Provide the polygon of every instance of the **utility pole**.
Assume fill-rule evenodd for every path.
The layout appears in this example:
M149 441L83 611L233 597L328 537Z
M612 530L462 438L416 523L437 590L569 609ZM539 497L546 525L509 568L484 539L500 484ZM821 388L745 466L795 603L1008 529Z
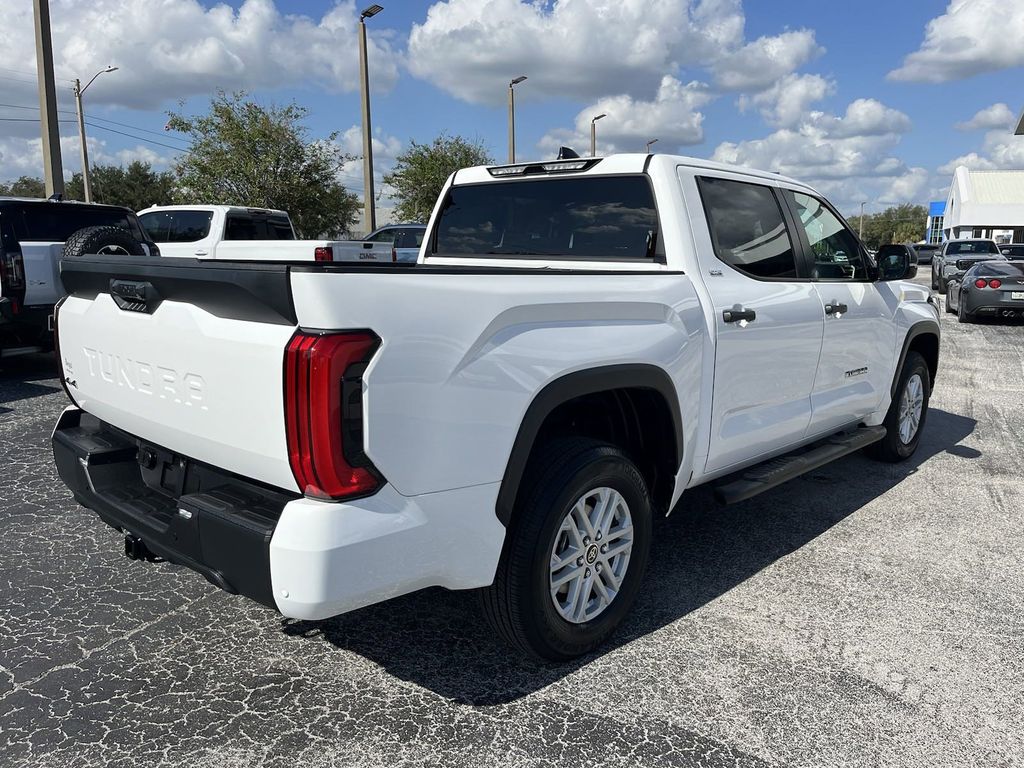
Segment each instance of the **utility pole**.
M92 202L90 182L90 173L84 121L84 112L82 104L82 94L100 74L116 71L119 67L108 67L95 74L83 88L78 77L74 81L74 91L76 102L81 150L82 172L84 196L84 200L87 204Z
M361 86L361 99L363 138L364 211L364 223L368 234L376 229L374 190L373 177L372 136L370 110L366 28L365 19L373 16L383 10L382 6L373 4L361 12L360 19L359 46Z
M596 157L596 122L601 119L607 116L605 112L592 118L590 129L590 157Z
M40 106L40 118L45 187L47 196L64 194L64 185L53 65L52 46L48 0L33 0L38 85Z
M508 138L509 142L508 153L508 161L510 164L515 163L515 125L514 102L514 86L526 80L527 76L523 75L515 78L509 82L508 97Z

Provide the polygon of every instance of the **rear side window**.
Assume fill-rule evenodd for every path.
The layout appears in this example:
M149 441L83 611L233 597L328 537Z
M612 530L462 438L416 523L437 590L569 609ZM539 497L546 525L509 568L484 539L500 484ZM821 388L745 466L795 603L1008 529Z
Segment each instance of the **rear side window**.
M143 214L139 218L149 237L156 243L196 242L203 239L209 234L213 212L189 210L159 211Z
M62 242L79 229L96 226L114 226L127 230L137 239L146 239L134 213L124 209L83 206L75 204L41 203L26 205L18 212L13 205L5 210L5 216L10 215L16 235L20 241L31 242Z
M663 260L656 209L650 183L645 175L578 178L549 178L451 187L441 209L431 252L439 255L503 258L541 257L583 260Z
M413 229L402 229L398 230L393 243L395 248L418 248L421 246L425 231L421 228L415 228Z
M771 188L761 185L702 176L698 181L716 255L719 259L739 271L756 278L797 278L797 273L794 249L778 202Z
M288 218L281 216L270 216L235 214L228 214L225 227L224 240L293 240L294 236Z

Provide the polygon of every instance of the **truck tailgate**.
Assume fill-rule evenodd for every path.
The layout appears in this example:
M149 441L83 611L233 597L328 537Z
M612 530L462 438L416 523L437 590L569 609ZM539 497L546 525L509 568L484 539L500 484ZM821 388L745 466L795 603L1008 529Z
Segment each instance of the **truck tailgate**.
M59 309L58 335L62 369L69 393L80 407L104 421L176 453L288 490L297 490L288 460L283 403L283 361L285 348L296 327L285 265L201 264L195 261L85 257L62 262L62 279L69 295Z

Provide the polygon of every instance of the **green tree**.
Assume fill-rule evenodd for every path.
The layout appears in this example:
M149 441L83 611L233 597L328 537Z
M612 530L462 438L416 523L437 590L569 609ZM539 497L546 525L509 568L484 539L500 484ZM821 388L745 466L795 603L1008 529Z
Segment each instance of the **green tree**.
M412 141L409 148L397 156L395 168L382 179L391 188L397 204L395 213L399 220L413 222L425 222L430 215L446 180L454 172L462 168L479 165L493 164L494 160L480 141L470 141L460 136L450 137L443 134L428 144L422 144Z
M875 249L885 244L920 240L923 236L928 213L924 206L907 203L890 207L881 212L864 216L863 227L863 239L868 248ZM854 230L859 231L861 224L859 216L853 216L848 220Z
M286 210L301 237L333 236L347 231L353 222L358 204L357 198L345 190L338 177L343 164L353 158L344 154L336 143L337 133L333 133L324 140L308 140L308 131L302 123L309 111L295 104L265 107L246 99L246 93L227 94L220 91L212 100L208 114L190 116L170 111L168 128L190 136L191 148L176 162L177 185L174 198L180 203L228 204Z
M27 176L22 176L9 184L4 184L0 183L0 195L7 196L39 198L46 198L44 181L40 178Z
M171 203L176 179L172 171L155 172L150 163L136 160L129 163L127 167L107 165L91 166L90 183L93 202L124 206L136 211L154 205L165 205ZM79 172L74 174L66 186L66 196L70 199L84 200L83 176Z

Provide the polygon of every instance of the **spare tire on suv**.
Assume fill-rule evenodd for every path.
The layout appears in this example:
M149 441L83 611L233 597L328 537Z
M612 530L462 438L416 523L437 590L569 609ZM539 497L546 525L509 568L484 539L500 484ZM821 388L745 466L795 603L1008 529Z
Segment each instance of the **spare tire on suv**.
M141 243L126 230L115 226L93 226L78 230L68 237L64 246L63 257L68 258L91 254L134 256L146 256L147 252Z

